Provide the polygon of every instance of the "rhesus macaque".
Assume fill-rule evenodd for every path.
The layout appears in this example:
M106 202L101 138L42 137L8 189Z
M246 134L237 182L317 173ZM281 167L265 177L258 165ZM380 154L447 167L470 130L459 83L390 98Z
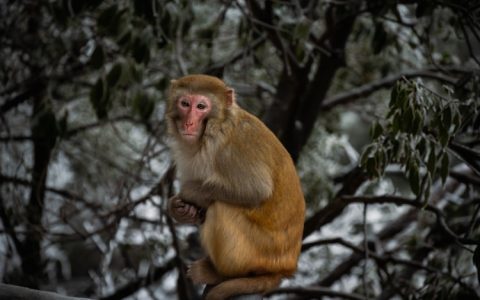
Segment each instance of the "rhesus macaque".
M278 286L283 277L291 276L296 270L302 237L305 205L300 183L291 157L276 137L260 120L236 105L234 91L218 78L205 75L189 75L171 82L166 116L172 152L181 186L179 194L169 199L168 208L170 215L180 223L199 224L201 243L208 257L192 263L187 273L194 283L213 286L206 295L207 300L226 299L235 295L267 292Z

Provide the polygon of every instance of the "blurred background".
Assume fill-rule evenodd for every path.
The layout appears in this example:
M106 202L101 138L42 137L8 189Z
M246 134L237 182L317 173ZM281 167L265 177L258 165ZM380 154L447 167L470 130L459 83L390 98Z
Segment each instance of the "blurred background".
M479 127L480 5L477 1L353 0L282 1L252 0L195 1L135 0L106 1L92 0L0 0L0 282L71 295L104 299L199 299L199 290L185 276L185 265L201 255L195 226L175 226L165 213L166 201L178 188L165 137L164 107L169 80L191 73L205 73L221 77L236 90L239 105L261 118L277 135L295 160L307 203L304 242L297 273L268 297L278 299L479 299L480 235L480 136Z

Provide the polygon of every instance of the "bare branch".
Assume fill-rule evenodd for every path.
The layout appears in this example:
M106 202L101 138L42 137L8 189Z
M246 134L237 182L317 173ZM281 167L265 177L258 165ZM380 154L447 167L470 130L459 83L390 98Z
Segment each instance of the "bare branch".
M18 286L0 283L0 299L26 299L49 300L89 300L86 298L82 298L70 297L50 292L36 290Z
M339 105L347 104L369 95L381 89L390 87L397 81L403 78L419 78L417 77L435 79L448 84L455 84L456 82L455 78L449 77L429 69L425 70L415 70L387 77L374 82L369 83L346 92L335 95L326 99L321 107L322 111L327 111Z
M79 201L89 208L93 210L97 210L103 207L100 205L95 203L95 201L87 200L81 196L70 192L66 190L49 187L48 186L45 188L47 192L50 192L71 200ZM26 187L30 187L32 183L29 181L21 178L9 176L0 173L0 181L5 182L11 183L19 185Z
M98 298L100 300L117 300L122 299L129 296L133 294L142 288L150 285L162 278L166 273L172 270L175 266L175 259L170 259L162 266L154 269L147 275L134 280L120 288L113 293L109 295Z
M350 249L355 252L361 255L364 259L367 252L369 257L373 259L378 263L382 265L389 262L396 264L400 264L419 269L432 273L437 273L441 275L451 279L451 280L464 286L466 286L460 278L455 277L449 272L443 271L439 269L434 268L424 264L418 261L399 258L395 257L391 255L380 255L374 252L372 252L370 248L366 251L360 247L353 244L341 238L337 237L338 238L323 239L312 242L307 243L303 245L302 250L309 249L313 247L323 245L338 244Z
M351 294L332 290L327 288L317 287L286 287L284 288L279 288L267 294L267 296L271 296L281 294L294 294L305 297L311 298L315 298L323 296L337 297L340 298L352 300L367 300L363 296L355 294Z
M434 213L437 218L439 224L446 233L456 241L462 244L467 244L476 245L480 244L478 241L468 238L463 238L454 233L449 227L446 223L443 213L441 210L428 203L421 202L411 199L390 195L385 195L383 196L371 197L367 196L357 197L350 197L346 196L341 198L340 201L345 201L350 204L353 203L376 204L389 204L387 203L398 205L409 205L417 208L426 210ZM464 249L471 252L472 250L465 248Z

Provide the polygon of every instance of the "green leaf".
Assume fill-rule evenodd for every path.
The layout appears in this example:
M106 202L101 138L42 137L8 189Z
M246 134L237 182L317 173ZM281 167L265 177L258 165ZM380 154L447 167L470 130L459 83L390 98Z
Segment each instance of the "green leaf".
M443 156L441 162L440 174L442 179L442 183L445 184L447 178L449 173L449 157L447 153L443 153Z
M391 91L390 98L389 107L392 111L392 107L393 109L397 103L400 86L400 84L398 80L393 87Z
M414 132L413 119L414 117L412 108L409 106L408 106L403 115L403 119L401 123L401 127L403 131L408 133L412 133Z
M370 130L370 134L372 139L376 139L383 134L384 130L381 124L377 121L375 121Z
M128 21L123 19L124 13L128 11L126 9L118 10L117 4L113 4L102 11L98 17L97 22L100 32L107 34L114 37L118 37L123 31L128 22Z
M70 11L71 15L76 15L80 13L84 8L86 4L86 1L81 1L71 0L67 0L68 4L67 5Z
M422 158L425 156L427 147L427 139L422 136L416 148L418 152Z
M449 130L452 124L452 111L450 106L449 105L443 110L442 115L442 119L444 127L447 131Z
M438 128L439 132L439 137L438 137L440 144L444 147L446 147L448 144L450 139L450 135L447 128L443 125L445 124L441 124Z
M294 31L294 38L301 40L306 40L308 37L310 33L312 21L311 20L307 18L304 18L296 24Z
M426 205L428 204L430 195L432 180L430 174L426 174L422 183L423 189L422 187L423 193L423 197Z
M134 41L132 51L132 55L136 62L139 63L148 63L148 62L150 58L150 50L147 44L144 40L139 37L137 37Z
M435 175L437 162L437 160L434 147L431 147L429 156L427 162L427 168L432 177L436 176Z
M97 69L101 68L104 64L105 58L105 56L103 48L100 44L97 44L95 49L90 58L89 64L94 68Z
M48 2L50 3L50 7L51 13L55 20L62 26L68 25L67 24L69 12L68 14L68 8L63 5L57 1L58 2Z
M119 81L121 77L122 73L122 64L120 63L116 63L107 75L107 82L110 87L114 87Z
M376 144L374 144L372 143L365 148L361 156L360 161L360 165L361 167L366 168L366 164L369 157L373 157L374 153L374 151L376 148Z
M422 115L419 111L415 111L414 113L413 120L413 127L412 125L413 130L413 134L419 134L423 129L423 123L424 121Z
M420 193L420 184L419 169L417 164L412 162L409 168L409 183L412 191L417 197Z
M117 13L118 9L117 5L115 4L114 4L104 9L100 14L97 20L97 24L101 27L106 28L108 28Z
M377 164L377 170L378 176L382 176L388 163L387 159L388 161L387 153L384 147L381 147L376 153L375 157Z
M131 31L130 30L126 30L120 37L117 42L120 46L125 46L130 43L132 35Z
M150 0L135 0L137 1L133 1L134 5L134 10L135 14L144 18L149 22L154 25L155 19L154 10L155 6L154 1Z
M426 1L419 1L417 4L416 11L415 9L415 14L417 18L420 18L424 16L429 16L432 14L434 6L431 4L434 2Z
M371 44L373 54L377 55L378 54L382 51L386 44L387 40L387 34L384 28L384 26L382 22L377 22Z
M397 133L401 130L402 126L402 118L400 113L396 112L393 116L393 118L391 124L391 129L393 133Z
M405 110L410 107L410 92L407 86L403 85L402 84L402 88L399 93L398 102L399 100L398 106L403 110Z
M379 173L378 171L376 159L373 157L369 157L366 162L366 170L369 175L374 178L378 177Z
M456 107L453 112L453 120L452 120L454 127L454 133L458 131L460 128L462 124L462 118L460 113L458 109L458 107Z
M404 159L408 150L406 146L406 142L404 138L403 137L395 140L394 144L393 142L395 152L394 156L396 161L398 162L402 162Z
M143 93L138 93L135 97L133 103L133 108L135 112L139 115L142 120L147 121L151 116L154 110L155 106L155 104L153 100L145 94Z
M109 100L109 95L108 86L103 78L99 78L96 83L92 88L90 92L90 101L98 119L101 120L108 118Z

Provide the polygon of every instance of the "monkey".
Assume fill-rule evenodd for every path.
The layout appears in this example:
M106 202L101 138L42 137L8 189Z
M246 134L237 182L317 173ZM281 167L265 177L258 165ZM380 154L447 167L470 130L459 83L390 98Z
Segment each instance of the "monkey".
M207 284L210 288L205 296L206 300L219 300L242 294L267 293L280 285L282 279L293 275L296 270L302 239L305 210L305 203L300 181L291 157L278 139L262 121L242 108L237 104L234 90L217 77L195 74L172 80L169 88L165 115L169 145L180 185L179 193L169 199L167 207L169 215L179 223L199 225L200 238L206 257L193 262L186 273L195 284Z

